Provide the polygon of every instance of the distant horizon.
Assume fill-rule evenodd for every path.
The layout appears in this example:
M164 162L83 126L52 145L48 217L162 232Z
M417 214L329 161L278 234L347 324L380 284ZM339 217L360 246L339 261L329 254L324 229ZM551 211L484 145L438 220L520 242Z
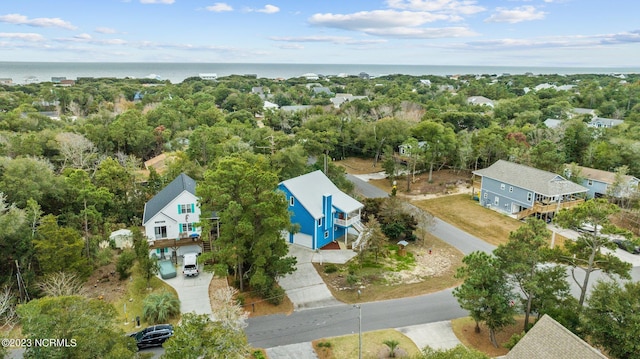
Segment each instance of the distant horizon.
M477 75L522 75L530 73L534 75L625 74L633 74L640 73L640 67L580 67L492 66L476 65L472 66L454 65L412 65L360 64L282 63L246 62L242 63L204 62L120 62L84 61L80 62L22 61L0 61L0 78L11 78L14 84L44 82L54 77L70 79L86 78L124 78L168 80L173 83L179 83L188 78L196 77L204 73L214 73L219 77L238 75L254 75L260 78L298 78L310 73L325 76L356 76L363 72L372 77L389 75L430 76Z
M153 62L176 63L230 63L311 64L320 63L393 65L399 61L415 65L425 62L441 64L436 66L520 66L586 68L624 68L637 66L637 59L640 54L640 27L637 20L640 1L627 1L622 7L596 0L394 0L365 1L231 0L194 1L182 0L126 0L110 1L31 0L27 1L5 1L0 12L0 50L5 61L54 62L119 62L142 63Z
M85 61L37 61L33 60L17 61L10 61L0 60L0 64L7 63L35 63L42 64L47 63L64 64L68 63L105 64L203 64L226 65L243 64L252 65L250 64L261 65L296 65L307 66L311 65L326 66L338 66L342 65L349 66L396 66L419 67L456 67L479 68L562 68L570 69L575 68L579 69L584 68L588 69L592 68L611 69L630 69L637 68L640 73L640 65L632 66L607 66L601 65L597 66L581 65L488 65L484 64L480 65L476 64L423 64L401 63L350 63L346 62L342 63L336 62L272 62L235 61L231 62L215 61L208 62L204 61Z

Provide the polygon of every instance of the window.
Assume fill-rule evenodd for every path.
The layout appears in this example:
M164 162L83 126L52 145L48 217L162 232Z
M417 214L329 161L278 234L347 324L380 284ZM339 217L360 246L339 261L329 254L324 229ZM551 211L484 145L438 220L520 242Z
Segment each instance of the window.
M179 204L178 207L178 214L189 213L194 213L195 205L193 204Z
M501 191L502 190L505 190L505 185L503 182L500 186Z
M319 218L317 222L318 222L318 227L322 226L322 218Z
M485 199L489 198L488 197L488 193L486 192L484 192L483 197Z
M289 201L289 205L292 206L294 206L294 202L295 200L293 196L291 196Z
M167 236L167 227L165 226L154 227L155 237L155 239L166 238Z
M528 192L527 195L527 201L532 201L533 196L531 192Z
M329 237L329 232L327 231L324 232L324 237L325 239Z
M593 185L593 180L589 179L588 181L588 185L591 186Z
M495 206L499 206L499 202L500 198L496 196L494 199L494 204Z
M181 225L180 232L183 233L188 232L192 232L196 230L195 223L182 223Z
M512 193L513 191L513 186L510 186L509 188L509 192Z

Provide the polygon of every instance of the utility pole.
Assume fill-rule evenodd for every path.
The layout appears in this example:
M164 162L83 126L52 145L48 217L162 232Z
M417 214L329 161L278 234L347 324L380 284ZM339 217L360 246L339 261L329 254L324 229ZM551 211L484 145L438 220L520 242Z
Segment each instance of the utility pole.
M359 341L359 354L358 358L361 359L362 359L362 322L361 305L359 304L353 306L357 308L358 308L359 314L358 312L358 317L359 321L358 321Z

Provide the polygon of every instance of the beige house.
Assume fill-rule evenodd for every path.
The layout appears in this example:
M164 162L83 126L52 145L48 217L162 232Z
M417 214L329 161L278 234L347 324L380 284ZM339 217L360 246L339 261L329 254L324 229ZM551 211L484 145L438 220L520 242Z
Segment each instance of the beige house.
M536 323L516 345L504 358L507 359L568 359L608 359L604 355L567 329L560 324L548 315L543 315Z

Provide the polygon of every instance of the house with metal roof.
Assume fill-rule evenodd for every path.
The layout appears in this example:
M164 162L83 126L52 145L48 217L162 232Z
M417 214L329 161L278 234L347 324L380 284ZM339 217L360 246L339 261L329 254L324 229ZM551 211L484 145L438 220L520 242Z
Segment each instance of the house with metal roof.
M616 182L616 173L587 167L566 165L564 174L569 178L576 174L581 179L581 184L588 189L587 198L598 198L607 195L611 195L615 197L622 198L628 197L640 190L640 179L629 175L624 175L620 178L620 182L616 190L610 189ZM579 172L578 174L571 173L571 167L575 167Z
M467 103L475 105L481 105L488 106L492 108L494 107L494 101L486 97L482 96L471 96L467 98Z
M545 216L547 219L562 208L569 208L583 202L588 189L554 173L503 160L499 160L487 168L472 172L481 178L479 201L481 205L500 211L519 219L532 215Z
M555 119L549 118L544 121L545 126L546 126L551 129L556 128L562 125L563 121L559 119Z
M619 125L625 122L623 121L625 120L617 119L613 119L597 117L594 117L592 120L587 123L588 128L589 127L596 128L611 128Z
M200 238L201 229L197 225L200 220L200 209L198 203L198 198L195 193L196 183L194 179L182 173L171 182L145 204L142 223L145 229L145 234L149 242L150 248L159 258L164 258L181 255L191 252L202 253L202 245Z
M288 208L291 214L291 222L299 226L299 232L288 234L288 242L298 244L313 249L319 249L334 241L343 240L346 248L349 244L347 235L352 228L362 233L361 214L363 204L341 191L323 172L319 170L284 181L278 185L278 189L284 192L289 203Z
M340 108L340 106L344 103L356 100L365 100L369 101L369 100L367 96L355 96L351 94L345 93L338 93L332 98L330 100L334 106L334 108Z
M607 357L580 338L545 313L509 352L504 358L507 359L529 359L533 358L540 359L606 359Z

